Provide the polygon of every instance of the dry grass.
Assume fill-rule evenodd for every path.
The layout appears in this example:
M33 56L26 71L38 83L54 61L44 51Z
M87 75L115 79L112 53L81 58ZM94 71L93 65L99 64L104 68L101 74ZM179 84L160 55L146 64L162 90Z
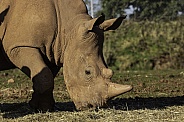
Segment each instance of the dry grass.
M30 99L32 91L32 84L24 74L23 75L20 71L14 70L4 72L0 72L0 112L0 121L5 122L66 122L123 122L121 121L128 122L180 122L184 120L184 77L182 71L142 71L138 72L134 71L124 72L118 73L118 70L113 78L114 81L125 84L131 84L134 86L134 90L129 93L120 96L110 101L109 100L108 108L103 108L95 110L91 110L78 112L76 111L74 106L70 99L63 82L63 78L60 73L56 79L54 94L56 101L56 105L59 109L58 111L51 113L34 113L29 107L27 103ZM13 83L8 83L7 81L12 78L16 81Z
M30 114L20 117L14 119L13 117L7 118L2 114L3 117L0 118L3 122L7 121L8 122L21 122L19 121L26 122L26 121L33 122L47 122L45 121L52 122L62 122L66 121L71 122L79 122L77 121L84 122L91 122L95 121L102 122L120 122L124 121L131 122L159 122L163 121L172 122L182 122L183 119L184 121L184 107L182 106L171 106L173 107L168 107L164 109L158 109L150 110L152 109L129 110L125 110L105 109L100 109L98 112L94 111L74 112L61 112L47 113L41 114L43 113L31 114Z

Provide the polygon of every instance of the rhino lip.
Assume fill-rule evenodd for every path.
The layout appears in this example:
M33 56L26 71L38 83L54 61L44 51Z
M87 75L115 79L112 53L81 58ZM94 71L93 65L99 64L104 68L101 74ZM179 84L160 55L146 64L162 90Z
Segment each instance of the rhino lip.
M105 104L106 106L106 100L100 100L100 102L88 102L84 103L80 102L75 103L76 105L76 107L77 111L81 111L90 110L95 110L99 108L102 108Z

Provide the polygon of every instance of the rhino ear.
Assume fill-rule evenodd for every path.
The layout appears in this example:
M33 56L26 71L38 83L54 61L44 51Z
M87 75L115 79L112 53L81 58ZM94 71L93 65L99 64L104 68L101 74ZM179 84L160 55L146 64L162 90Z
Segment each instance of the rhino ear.
M117 18L104 21L101 25L100 23L100 26L104 31L115 30L120 26L122 22L126 17L127 16L124 16Z
M9 7L8 5L6 9L1 9L0 7L0 27L3 21L4 21L4 17L5 17L9 9Z
M9 4L10 6L9 1L10 0L0 0L0 16L5 10L9 9Z
M98 26L104 22L105 20L105 16L106 15L102 14L97 18L95 18L91 20L86 23L86 28L87 26L88 30L92 30L94 28L92 27Z

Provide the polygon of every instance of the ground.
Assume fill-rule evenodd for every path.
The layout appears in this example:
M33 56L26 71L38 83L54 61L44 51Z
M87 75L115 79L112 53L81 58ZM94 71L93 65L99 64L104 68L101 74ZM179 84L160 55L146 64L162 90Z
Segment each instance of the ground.
M122 122L159 122L163 121L172 122L181 122L184 118L184 70L165 70L157 71L159 70L143 71L115 71L115 75L113 76L112 81L123 84L129 84L133 85L134 89L130 92L119 96L109 101L107 108L99 108L95 110L89 110L85 111L77 112L67 92L62 75L62 70L55 79L55 85L54 94L56 102L56 107L59 109L55 112L49 113L35 113L29 108L28 101L30 100L32 92L32 83L29 78L20 71L16 69L16 70L1 71L0 74L0 121L7 122L25 122L23 121L43 122L47 121L52 122L73 122L71 121L78 122L76 121L85 122Z

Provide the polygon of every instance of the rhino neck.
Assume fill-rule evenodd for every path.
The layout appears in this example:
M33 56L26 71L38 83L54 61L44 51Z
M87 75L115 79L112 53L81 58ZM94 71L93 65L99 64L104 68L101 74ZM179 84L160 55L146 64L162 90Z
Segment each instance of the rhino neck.
M84 21L92 19L87 13L87 9L83 1L84 0L75 0L75 2L72 0L56 0L55 3L55 5L57 16L58 30L56 40L54 44L54 55L56 62L57 65L62 65L64 61L64 59L65 51L68 46L68 44L71 39L71 35L75 35L75 33L77 30L77 26Z

